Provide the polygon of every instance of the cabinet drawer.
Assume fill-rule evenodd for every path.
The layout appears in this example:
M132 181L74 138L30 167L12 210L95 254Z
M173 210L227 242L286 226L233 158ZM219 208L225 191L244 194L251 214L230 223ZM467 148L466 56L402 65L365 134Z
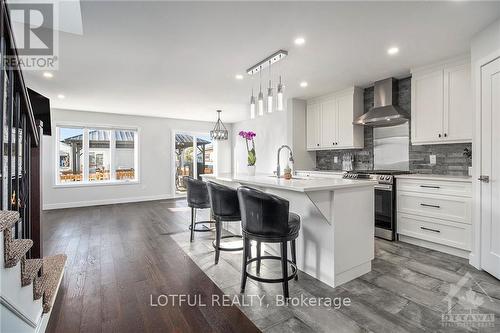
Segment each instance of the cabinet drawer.
M448 195L468 197L472 197L472 185L470 182L466 182L434 181L436 180L397 179L397 191L407 191L423 193L435 194Z
M429 218L403 214L398 214L397 227L398 234L404 235L436 243L466 250L471 250L471 229L470 225Z
M397 199L397 209L399 213L413 214L433 218L444 219L450 221L471 224L471 199L469 198L417 193L413 192L404 192L398 190Z

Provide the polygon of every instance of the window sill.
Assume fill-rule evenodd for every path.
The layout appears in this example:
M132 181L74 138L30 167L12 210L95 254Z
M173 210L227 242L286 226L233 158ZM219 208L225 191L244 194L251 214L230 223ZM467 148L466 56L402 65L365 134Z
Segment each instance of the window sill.
M79 182L65 183L55 184L54 183L53 188L65 188L86 187L90 187L111 186L132 185L136 185L140 184L140 180L131 180L129 181L105 181L83 182Z

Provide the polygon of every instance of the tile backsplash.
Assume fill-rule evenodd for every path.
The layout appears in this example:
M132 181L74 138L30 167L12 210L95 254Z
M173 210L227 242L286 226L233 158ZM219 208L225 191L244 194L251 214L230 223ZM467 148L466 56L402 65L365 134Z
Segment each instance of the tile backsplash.
M471 143L457 144L421 145L412 145L410 140L409 151L410 164L409 162L410 171L418 173L446 174L453 175L468 175L468 169L471 165L471 160L464 155L464 149L472 150ZM353 166L355 170L362 170L373 169L373 128L369 127L364 127L364 149L340 150L328 150L316 152L316 168L322 170L342 170L342 155L346 153L351 153L354 157L354 161ZM411 104L411 77L399 80L398 85L399 91L398 100L399 106L410 114ZM373 105L374 90L372 86L364 90L364 112L367 112ZM429 160L431 154L436 156L436 164L431 166ZM336 156L338 159L338 163L333 163Z

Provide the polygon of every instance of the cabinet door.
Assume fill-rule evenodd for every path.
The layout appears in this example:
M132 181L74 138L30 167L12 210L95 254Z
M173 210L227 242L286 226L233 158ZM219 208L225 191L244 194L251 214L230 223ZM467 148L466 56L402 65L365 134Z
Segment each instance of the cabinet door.
M337 107L335 99L330 99L323 102L322 101L321 108L321 148L327 148L331 149L336 147L337 127Z
M320 122L320 103L315 103L307 105L306 123L306 128L307 134L306 132L307 149L316 149L320 148L320 137L321 133Z
M337 136L336 140L337 144L337 147L349 147L353 146L354 142L353 133L353 95L345 95L337 98L337 108L338 112L337 121Z
M443 136L443 104L444 100L443 83L443 70L439 70L432 73L414 76L412 79L412 108L411 112L412 124L412 143L441 143Z
M464 64L453 67L444 69L444 94L445 98L444 105L444 124L443 137L445 141L462 142L472 142L472 90L470 68L469 64Z

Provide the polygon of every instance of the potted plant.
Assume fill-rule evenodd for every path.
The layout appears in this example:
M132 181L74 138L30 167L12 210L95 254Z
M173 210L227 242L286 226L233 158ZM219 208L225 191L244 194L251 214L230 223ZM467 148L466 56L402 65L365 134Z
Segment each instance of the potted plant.
M247 157L248 175L250 176L254 176L255 174L256 154L255 149L254 138L257 134L251 131L240 131L238 135L245 139L246 146L247 150ZM251 141L251 146L250 148L249 141Z

